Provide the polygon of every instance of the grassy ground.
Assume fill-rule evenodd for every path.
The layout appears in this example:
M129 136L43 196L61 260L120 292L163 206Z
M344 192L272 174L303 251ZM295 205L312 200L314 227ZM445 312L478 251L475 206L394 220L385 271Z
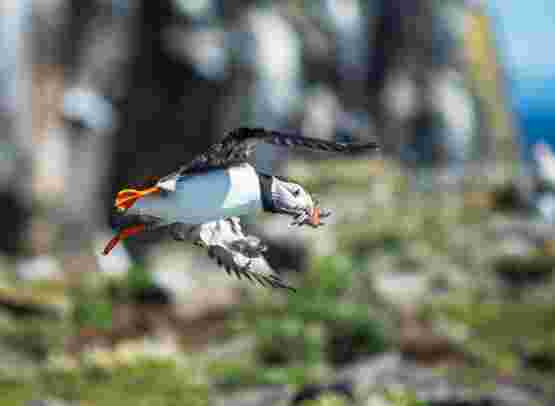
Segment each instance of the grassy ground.
M298 290L295 294L259 289L240 283L241 300L217 323L225 325L225 333L200 349L185 348L168 357L146 357L140 353L123 356L107 345L104 352L86 350L78 356L65 354L68 338L88 327L99 335L108 334L113 323L114 283L119 286L119 297L133 297L133 293L151 285L147 269L137 268L124 280L99 280L82 286L83 291L71 292L48 281L24 289L40 305L70 301L58 318L21 318L2 310L0 341L7 354L17 354L30 365L22 374L8 368L0 372L0 393L7 393L1 404L20 404L32 398L56 398L88 405L209 405L216 396L265 384L286 384L293 391L308 383L331 382L336 370L356 360L384 352L404 350L403 310L409 305L434 334L444 338L474 364L444 364L440 372L472 385L493 384L500 378L536 384L548 393L555 378L555 302L553 298L552 257L548 242L515 243L515 237L499 236L491 231L497 223L528 215L497 204L496 195L510 180L499 176L468 183L461 192L411 192L406 178L395 164L387 162L369 165L367 160L317 163L308 176L307 164L291 164L290 175L320 194L320 199L335 210L334 222L320 232L307 235L310 259L304 271L285 275ZM245 339L252 343L236 354L213 358L205 348L226 348L233 341ZM418 406L422 404L409 393L390 392L382 401L392 405ZM311 405L342 405L346 401L330 395ZM4 289L17 295L24 288L6 279ZM364 393L361 405L374 394ZM330 241L325 250L317 242ZM368 183L368 169L373 175Z

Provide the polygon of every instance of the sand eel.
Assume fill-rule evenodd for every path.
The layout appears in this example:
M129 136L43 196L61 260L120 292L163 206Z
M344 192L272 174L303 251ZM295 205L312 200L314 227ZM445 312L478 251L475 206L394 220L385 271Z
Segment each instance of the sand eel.
M231 132L220 142L173 173L160 179L153 186L142 190L124 189L117 194L112 224L119 232L107 245L104 251L105 256L121 240L133 235L160 227L167 227L175 240L189 241L208 250L209 256L213 258L228 272L266 286L292 289L272 270L259 270L252 266L254 258L261 257L266 249L265 245L256 237L244 234L238 216L257 213L262 211L290 215L293 219L292 225L318 227L324 224L321 219L332 213L322 208L300 185L282 178L257 172L247 161L259 142L288 147L300 147L329 152L352 153L367 150L378 150L378 145L373 142L355 145L331 142L256 128L240 128Z

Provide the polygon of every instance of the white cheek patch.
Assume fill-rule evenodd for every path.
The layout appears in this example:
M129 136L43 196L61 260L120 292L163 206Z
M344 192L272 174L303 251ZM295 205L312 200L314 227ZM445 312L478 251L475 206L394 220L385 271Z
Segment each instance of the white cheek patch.
M308 193L303 191L302 193L302 197L303 207L312 209L315 206L311 197Z
M310 196L303 188L298 185L277 180L272 184L272 192L274 203L278 208L293 209L313 209L313 202ZM295 191L299 191L296 197L293 193Z

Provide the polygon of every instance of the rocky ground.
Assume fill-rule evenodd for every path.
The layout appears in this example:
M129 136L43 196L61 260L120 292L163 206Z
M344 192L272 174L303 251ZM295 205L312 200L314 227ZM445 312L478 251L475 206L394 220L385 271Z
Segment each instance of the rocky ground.
M273 291L231 279L195 249L167 241L155 246L144 265L137 265L124 275L93 274L69 280L62 275L29 281L16 280L14 267L5 260L0 287L0 393L4 394L0 404L49 405L297 405L490 406L548 405L555 401L555 302L552 294L555 247L550 226L534 226L534 213L525 211L511 193L513 168L499 165L485 177L475 177L456 187L416 192L396 163L362 160L291 163L287 174L307 185L334 214L326 228L298 230L287 227L287 219L265 216L248 227L270 242L268 259L298 289L297 293Z

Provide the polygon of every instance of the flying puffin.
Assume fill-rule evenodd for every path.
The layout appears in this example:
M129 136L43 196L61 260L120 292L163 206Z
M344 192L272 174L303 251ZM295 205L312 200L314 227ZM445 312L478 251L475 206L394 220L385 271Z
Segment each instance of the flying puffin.
M291 289L272 269L260 270L252 266L254 259L260 257L267 247L256 237L244 234L238 216L257 213L261 211L290 215L293 219L292 225L318 227L322 225L321 218L329 216L332 212L319 207L317 202L299 185L286 179L258 172L247 161L257 143L264 142L278 146L299 147L322 151L352 153L368 150L378 150L378 145L374 142L356 145L332 142L266 130L261 128L239 128L232 131L221 141L173 173L160 179L152 186L141 190L125 189L117 193L111 225L118 230L117 234L106 246L102 254L107 255L118 242L132 235L166 226L173 238L179 241L189 241L208 250L208 255L213 258L230 274L234 272L238 278L245 277L266 286Z

